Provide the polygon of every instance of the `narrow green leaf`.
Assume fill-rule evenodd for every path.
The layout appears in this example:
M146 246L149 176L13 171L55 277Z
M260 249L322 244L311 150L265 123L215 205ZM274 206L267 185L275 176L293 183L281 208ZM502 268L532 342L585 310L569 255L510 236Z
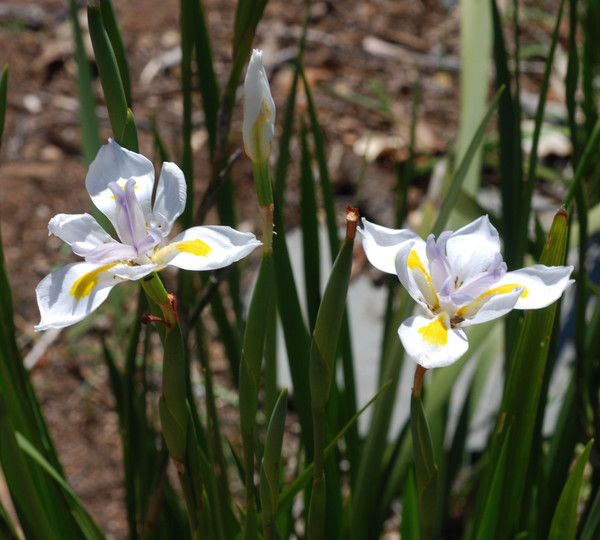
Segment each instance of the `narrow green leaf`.
M380 468L389 437L388 432L396 400L398 384L404 360L404 351L399 340L396 331L401 321L409 317L413 309L413 302L404 288L400 294L398 305L393 321L389 325L396 334L396 339L390 339L386 341L387 345L383 350L380 372L380 381L390 382L390 388L375 405L368 434L363 448L355 485L353 489L353 511L354 524L349 534L353 540L362 540L367 537L373 515L377 513L383 484L385 480L381 475Z
M95 6L88 6L88 22L90 35L105 99L110 121L115 140L121 144L125 133L128 113L128 107L122 80L113 49L105 29L100 7Z
M587 513L587 516L581 527L580 540L596 540L600 535L600 490L597 490L595 494L594 499Z
M462 160L466 155L478 128L479 119L485 110L485 104L487 97L490 62L492 21L490 10L490 1L470 0L462 0L460 12L460 33L461 55L460 86L460 115L459 130L456 154L458 159ZM478 191L482 157L482 151L478 146L469 160L470 162L465 171L464 190L471 195L475 195Z
M418 509L420 525L423 540L433 538L438 516L436 515L437 501L438 468L434 454L429 427L422 405L421 398L413 393L411 397L410 422L413 448L413 455L415 466L417 492L418 496Z
M99 124L95 109L96 102L92 86L92 77L89 63L84 46L83 38L78 18L78 8L75 0L70 0L70 13L74 35L75 47L75 59L77 66L77 89L79 105L80 119L80 124L82 136L82 150L85 163L87 167L94 159L101 145L101 141L99 131Z
M0 447L0 456L3 466L4 474L22 527L27 538L44 540L45 539L58 539L58 531L53 530L49 520L49 509L45 508L40 496L36 483L17 441L15 430L8 413L3 395L0 393L0 439L2 443Z
M547 359L556 309L556 303L546 308L526 312L519 329L518 338L507 378L502 402L492 442L491 461L482 485L483 492L478 499L479 507L487 503L491 481L491 471L495 471L507 432L508 426L512 426L512 434L510 443L507 448L507 468L511 471L511 475L505 475L500 510L502 517L498 524L496 538L500 539L507 538L515 532L520 516L521 501L526 480L540 394L546 374ZM555 217L548 237L548 241L540 258L540 263L550 266L560 265L564 262L568 232L566 211L560 210Z
M593 128L591 136L586 145L581 159L578 164L567 194L564 200L563 205L568 208L575 194L577 189L588 169L591 159L597 156L599 141L600 143L600 119L599 117Z
M279 500L279 509L289 508L292 504L296 495L302 491L309 482L313 475L314 467L314 463L310 463L300 474L299 473L289 486L282 491ZM350 420L325 448L325 457L327 458L336 447L338 442L345 434L352 425L356 423L358 419L372 404L376 402L381 395L385 390L389 391L390 381L381 387L377 392Z
M493 537L498 527L498 520L501 517L499 513L500 509L504 477L506 473L507 455L507 450L510 439L510 425L507 430L497 462L495 463L495 467L488 496L485 505L482 510L480 525L473 538L477 540L486 540Z
M272 295L273 271L273 260L271 252L263 252L261 263L249 310L240 363L239 392L240 421L244 456L247 518L245 528L245 538L256 538L256 504L254 480L255 461L254 435L258 405L258 397L264 348L267 316Z
M596 31L600 22L600 11L597 3L593 0L587 0L583 2L581 16L577 18L580 21L583 32L582 71L582 78L581 85L583 92L582 108L585 115L585 131L588 137L598 117L597 90L595 87L595 75L597 67L600 62L600 58L597 51Z
M127 111L125 124L123 133L121 137L122 145L123 146L135 152L139 151L138 137L137 132L137 128L134 116L132 110L128 109Z
M349 282L353 251L354 235L345 240L335 261L321 302L313 335L311 347L310 374L311 394L313 410L325 408L328 399L332 379L335 368L335 358L338 345L339 335Z
M245 46L248 41L252 41L256 27L261 18L263 12L268 0L244 0L237 3L234 25L233 47L234 53Z
M179 325L177 323L166 331L164 342L164 353L162 383L162 392L159 403L159 409L162 431L171 456L174 460L183 461L187 447L188 413L186 399L186 373L185 356L182 337Z
M320 302L320 256L318 224L315 180L312 173L305 123L301 121L301 133L300 137L301 147L301 169L300 180L301 202L300 207L302 235L305 285L308 316L310 330L314 329Z
M404 489L402 492L402 515L400 528L400 532L402 540L421 540L421 536L419 520L419 504L414 470L410 468L406 481Z
M117 21L112 0L100 0L100 7L105 29L111 44L118 67L120 76L123 86L124 93L128 107L132 108L132 100L130 76L129 64L120 26Z
M283 389L277 401L272 414L266 436L264 457L262 461L260 475L260 498L262 511L264 536L266 540L277 539L277 532L275 520L279 496L281 469L281 453L287 408L287 389Z
M575 394L576 385L574 376L563 398L563 402L550 443L546 459L544 461L543 480L539 483L545 487L538 492L538 510L539 522L537 532L539 538L547 538L553 515L563 487L567 480L574 450L578 441L577 427L573 419L576 415Z
M243 68L249 57L257 26L268 0L244 0L237 3L234 25L233 48L233 62L221 104L219 123L219 132L217 136L217 147L216 157L219 161L224 156L219 156L219 145L226 141L234 105L236 92Z
M519 228L516 238L518 249L516 261L517 266L521 264L526 249L528 234L527 235L531 205L531 201L536 178L537 150L541 132L547 95L556 47L558 41L559 31L561 26L562 16L565 0L561 0L559 10L557 15L550 48L546 58L546 65L539 93L539 99L535 117L535 125L530 153L528 173L523 192Z
M280 207L276 205L274 209L274 221L276 234L273 239L273 255L277 305L283 331L293 388L294 400L297 404L296 408L301 428L301 439L307 453L307 459L311 461L313 452L313 433L310 400L309 373L310 340L303 316L296 287L285 237L285 230Z
M494 36L494 56L496 71L495 83L498 90L504 85L505 89L498 105L499 165L501 180L500 184L502 196L502 238L517 238L520 213L523 172L520 126L520 112L518 91L514 99L510 85L511 81L508 65L508 60L500 16L496 1L492 0L491 4ZM513 268L518 265L516 258L517 242L506 242L504 248L504 257L509 268Z
M101 540L105 538L104 534L88 513L77 496L60 473L55 470L52 466L34 446L21 434L16 431L16 440L19 446L28 456L48 473L70 499L73 504L72 510L83 531L86 531L86 538L90 540L97 539Z
M210 42L210 36L201 0L184 0L192 3L192 17L189 22L193 25L193 34L195 38L196 61L197 67L198 84L202 98L202 104L205 117L205 123L209 138L209 147L212 156L216 147L217 125L217 117L219 109L219 88L213 64L213 57Z
M307 107L314 144L314 151L319 173L319 179L328 235L330 256L334 260L340 248L340 243L338 235L337 214L333 186L330 177L324 137L318 118L311 90L302 67L302 62L298 63L305 91ZM344 390L340 397L343 417L342 422L346 420L356 412L357 407L354 374L354 364L347 311L343 313L340 334L340 348L344 381ZM351 467L350 472L351 478L356 477L358 462L359 439L357 427L353 426L348 434L348 457ZM307 25L309 13L307 13Z
M185 208L180 220L183 227L187 228L192 226L194 203L194 170L193 153L191 140L192 134L192 60L194 45L194 8L195 0L181 0L180 5L180 17L181 49L182 53L181 60L182 117L182 168L186 182L187 196Z
M563 489L553 517L548 540L571 540L576 538L577 524L577 509L579 498L579 494L583 478L584 469L589 457L594 440L589 441L584 450L576 462Z

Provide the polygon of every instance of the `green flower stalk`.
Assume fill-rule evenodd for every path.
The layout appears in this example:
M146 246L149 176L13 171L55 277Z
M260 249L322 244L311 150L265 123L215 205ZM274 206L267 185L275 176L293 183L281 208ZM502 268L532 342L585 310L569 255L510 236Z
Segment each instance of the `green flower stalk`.
M423 408L421 394L422 383L423 377L427 369L421 365L417 365L411 397L410 410L410 427L411 431L418 503L418 507L421 535L423 539L433 538L435 527L437 521L438 469L434 453L430 430Z
M308 538L313 539L323 538L326 518L325 459L325 443L327 428L326 411L335 365L335 361L342 319L345 308L351 268L353 247L359 215L358 210L348 207L346 211L346 237L336 259L327 284L317 316L311 346L309 376L314 429L314 467L313 484L308 519Z
M268 162L272 149L276 111L265 70L262 61L263 51L254 50L249 63L244 85L245 90L244 103L243 138L245 151L253 163L254 177L258 200L260 207L263 230L264 253L272 251L273 203L273 197L271 180Z
M254 479L255 465L254 438L261 368L264 348L266 325L270 304L272 300L273 269L272 250L273 220L273 196L268 161L271 152L274 133L275 108L262 62L262 51L254 50L248 66L245 82L243 137L246 152L253 162L254 176L260 210L263 232L263 254L256 284L251 301L241 357L239 382L240 418L244 456L246 499L246 515L245 538L257 538L256 501Z

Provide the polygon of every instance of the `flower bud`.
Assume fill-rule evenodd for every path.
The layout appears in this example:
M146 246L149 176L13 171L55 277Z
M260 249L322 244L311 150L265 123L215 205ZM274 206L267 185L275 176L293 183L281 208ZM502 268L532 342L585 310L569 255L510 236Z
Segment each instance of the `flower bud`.
M274 102L272 98L268 81L262 62L262 56L263 52L255 49L252 54L247 71L244 85L245 91L244 104L243 136L245 151L254 163L261 163L266 161L271 153L274 130L275 115L276 111Z

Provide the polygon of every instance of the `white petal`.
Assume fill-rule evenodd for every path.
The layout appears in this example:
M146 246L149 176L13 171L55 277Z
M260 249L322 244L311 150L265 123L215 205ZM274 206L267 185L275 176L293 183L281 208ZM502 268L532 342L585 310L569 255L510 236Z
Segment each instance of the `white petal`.
M446 251L447 259L455 276L459 278L458 286L464 282L483 272L487 271L497 263L497 255L500 251L500 242L498 233L489 221L488 216L482 216L473 222L451 234L446 241Z
M363 248L370 263L378 269L391 274L396 274L396 268L395 263L397 252L401 245L408 241L419 239L418 235L407 229L390 229L370 222L362 218L363 227L358 229L362 236Z
M35 331L65 327L79 322L100 306L107 297L112 287L122 280L108 272L114 264L101 265L82 262L68 265L48 275L40 282L36 288L37 301L41 316L40 324L35 327Z
M542 265L536 265L529 267L514 271L508 272L499 280L498 285L502 285L514 283L525 288L524 292L520 296L515 306L516 309L536 309L545 307L556 301L562 294L566 288L575 281L569 278L573 270L573 266L558 266L550 267Z
M450 365L460 358L468 349L468 341L464 331L451 329L448 315L444 311L434 318L419 316L412 317L403 322L398 331L402 343L407 353L419 364L428 369Z
M186 200L186 184L184 174L178 166L170 162L164 162L158 182L153 210L153 216L151 226L160 228L164 238L169 234L176 219L181 215L185 208Z
M211 270L227 266L243 258L261 244L252 233L243 233L226 226L199 226L190 228L177 236L167 245L156 251L152 257L152 262L161 268L167 265L171 265L188 270Z
M69 245L77 244L81 249L90 250L107 243L117 243L98 223L91 215L85 213L83 214L58 214L51 219L48 226L49 233L55 235L60 238Z
M417 240L405 243L399 248L396 258L396 272L401 282L413 299L432 313L436 313L440 308L440 302L432 280L428 261L426 253L426 243L418 237Z
M262 51L254 50L249 63L244 84L244 103L243 136L245 149L249 157L254 161L263 162L270 154L274 133L274 127L276 108L270 90L267 76L262 63Z
M159 269L158 265L154 264L132 265L123 263L116 265L109 270L110 273L124 280L136 281Z
M127 179L132 178L136 181L135 193L145 216L151 216L151 204L154 179L154 168L152 163L145 157L122 147L110 138L109 143L101 147L95 159L90 165L86 179L86 187L96 207L104 213L115 226L116 222L116 206L113 194L108 186L112 182L117 182L120 186L124 185Z

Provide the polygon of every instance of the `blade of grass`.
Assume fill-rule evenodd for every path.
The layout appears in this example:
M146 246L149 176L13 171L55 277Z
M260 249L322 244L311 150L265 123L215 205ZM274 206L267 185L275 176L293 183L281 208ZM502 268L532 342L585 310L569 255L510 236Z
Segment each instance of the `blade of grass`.
M418 498L414 471L411 469L408 474L404 488L402 492L402 516L400 528L400 532L402 540L421 540L422 538L419 522L418 505Z
M117 142L122 143L126 128L128 107L122 80L113 49L105 28L100 8L96 6L88 6L88 22L90 35L108 112L113 133Z
M291 506L297 494L301 492L310 481L313 475L314 468L314 464L310 462L301 473L297 475L291 483L281 492L279 500L279 508L286 508ZM385 390L389 390L390 382L386 382L375 394L350 420L344 427L329 443L325 449L325 457L328 457L336 447L338 443L345 435L350 426L357 421L360 416L374 403L378 400Z
M100 0L100 7L105 29L113 50L118 67L120 76L122 83L127 105L130 109L132 106L132 98L129 65L120 27L117 21L112 0Z
M274 540L278 538L275 519L277 512L277 505L279 497L281 468L281 452L284 432L287 403L287 389L283 389L276 403L273 413L270 419L265 444L265 451L260 470L260 496L262 511L264 536L266 540Z
M32 473L18 444L14 427L7 410L4 396L0 392L0 438L3 442L0 446L0 455L3 466L3 470L20 523L27 538L36 539L58 539L59 531L52 527L49 518L50 509L45 507L43 496L40 492L40 487Z
M217 121L217 114L219 110L219 90L216 75L214 71L213 58L209 37L210 37L201 0L184 0L191 2L192 8L192 12L193 34L195 38L196 61L199 90L202 96L202 102L205 119L205 123L209 138L209 146L211 157L214 153L216 143Z
M485 540L494 536L498 528L498 521L501 517L500 512L503 483L507 465L507 450L510 439L511 426L508 426L501 450L496 463L491 482L489 494L487 498L486 503L482 510L479 527L473 537L476 540Z
M346 214L347 227L346 238L332 268L318 313L311 345L309 375L314 432L314 477L307 526L309 536L315 538L324 537L326 519L335 530L339 531L339 522L341 516L325 510L334 507L333 500L328 506L326 494L326 478L324 453L327 425L325 412L329 399L332 381L335 373L335 363L343 312L345 308L351 268L354 241L358 219L358 211L348 207Z
M303 82L314 145L314 150L319 172L319 180L326 218L331 260L334 260L340 248L340 243L338 235L337 218L334 195L328 167L325 142L318 118L311 90L300 61L299 68ZM342 423L351 417L357 410L356 392L354 376L354 363L347 310L345 311L342 318L340 351L342 358L342 367L344 379L344 391L341 397L341 405L343 414ZM348 433L348 457L351 468L351 478L355 477L357 471L359 440L357 426L353 426Z
M93 161L101 145L99 128L99 124L95 109L96 103L92 85L92 77L89 62L85 51L82 33L79 23L78 16L78 8L75 0L70 0L70 14L71 18L75 44L75 51L74 55L77 66L77 92L79 104L80 121L80 125L82 137L82 150L84 161L87 167Z
M461 19L460 30L461 53L460 110L459 130L456 154L459 160L464 159L477 130L478 122L485 110L485 103L487 98L491 47L491 34L492 30L490 8L490 2L483 2L476 0L462 0L460 12ZM475 195L478 191L482 157L482 152L478 147L470 160L470 164L465 172L464 189L469 195Z
M192 56L194 45L194 33L193 0L181 0L180 5L180 24L182 57L181 62L182 112L182 168L186 180L187 192L186 206L180 219L183 227L187 228L192 226L192 215L194 206L193 197L194 191L193 187L194 179L193 153L191 144L192 130Z
M310 156L305 123L302 120L300 133L301 159L301 167L300 184L301 202L300 206L303 250L304 274L309 328L311 332L314 328L321 299L320 288L320 255L317 210L316 192L315 180L312 173Z
M494 55L496 71L495 81L497 90L505 88L498 105L499 158L500 182L502 197L502 238L517 238L523 185L523 169L521 145L519 96L517 92L514 99L510 87L510 76L506 49L498 7L495 0L491 2L494 37ZM515 242L506 242L504 249L504 258L509 268L517 267ZM514 76L518 78L518 66Z
M557 505L552 522L548 538L550 540L571 540L576 538L577 522L577 510L579 499L579 494L583 478L584 469L589 457L594 440L592 439L588 443L579 458L578 458L564 487Z
M535 117L535 123L531 149L529 159L529 164L528 173L522 195L522 205L520 209L521 213L519 217L519 226L515 240L517 244L515 263L517 266L521 266L527 245L529 217L531 210L531 201L536 178L537 152L541 131L550 79L559 32L561 25L563 11L565 0L561 0L552 37L551 45L546 60L545 70L540 88L538 105Z
M52 466L34 446L21 434L16 431L16 440L21 450L39 465L56 482L73 503L71 508L75 518L85 535L85 538L91 540L96 539L103 540L105 537L101 530L91 517L77 496L59 472L56 471Z
M521 325L510 368L491 446L490 462L483 480L478 501L480 509L488 501L492 473L496 468L507 431L508 425L512 426L511 441L507 448L507 466L511 473L505 476L502 494L500 511L503 518L499 522L495 538L502 539L507 538L514 533L520 518L521 501L526 480L540 394L546 372L547 360L555 314L557 308L556 303L546 308L527 312ZM540 263L551 266L560 265L564 262L568 232L566 211L560 210L555 217L548 237L548 241L540 258ZM480 518L481 514L476 511L476 516ZM476 530L481 525L478 520Z

